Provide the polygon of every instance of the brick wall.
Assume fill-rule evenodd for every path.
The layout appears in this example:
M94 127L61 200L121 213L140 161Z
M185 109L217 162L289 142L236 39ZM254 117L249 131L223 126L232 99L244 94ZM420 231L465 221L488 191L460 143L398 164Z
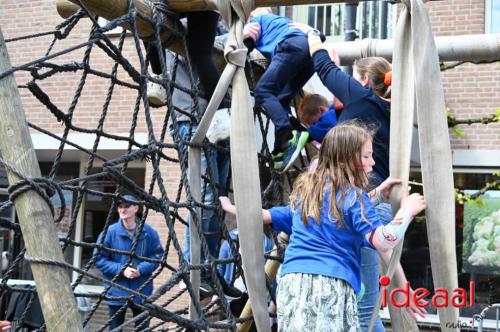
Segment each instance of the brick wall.
M474 118L490 114L500 107L500 63L485 65L475 65L467 64L444 73L443 78L447 105L458 118ZM55 9L55 2L51 0L41 0L22 3L12 0L1 0L0 5L0 23L5 39L51 30L62 21ZM484 0L448 0L427 3L430 12L434 31L438 35L484 34ZM86 128L96 128L109 87L109 80L88 74L80 100L74 112L73 121L74 125ZM115 86L103 130L112 133L127 133L130 129L133 106L136 101L138 91L119 86ZM461 126L466 134L462 138L452 138L453 148L488 149L497 149L500 144L500 125L485 125ZM82 75L82 71L59 74L39 84L49 94L52 101L63 111L67 111ZM12 65L21 65L44 56L52 37L47 36L7 43ZM64 127L25 89L21 89L22 102L29 120L38 125L55 133L62 133ZM82 19L68 39L56 42L51 54L86 41L90 30L89 19ZM163 162L161 166L162 177L170 198L174 198L177 191L180 175L178 164ZM113 63L102 50L94 45L90 58L91 68L110 74ZM168 233L164 216L152 213L147 220L159 231L164 244ZM51 59L51 63L64 63L70 61L83 61L85 47L63 56ZM129 35L125 43L124 52L129 62L138 68L138 59L133 42ZM152 124L157 135L161 130L166 109L151 109ZM145 112L141 106L136 132L146 132ZM187 305L187 297L183 296L170 305L169 310L179 309ZM169 248L168 263L177 266L178 258L172 244ZM16 78L19 85L25 84L29 79L27 72L17 72ZM184 239L184 226L177 224L175 228L181 247ZM129 83L134 82L120 67L118 78ZM157 284L165 282L171 275L166 269L157 280ZM146 189L152 176L152 171L149 162L146 167ZM159 303L170 296L170 292L160 299ZM159 197L158 186L155 186L155 194ZM110 37L116 45L118 37Z
M471 119L480 118L495 113L495 110L500 108L500 65L500 61L492 64L465 64L444 72L442 77L446 103L457 119ZM435 36L449 36L475 34L485 34L485 0L448 0L446 1L431 1L426 4L431 18L431 22ZM484 125L462 125L458 127L464 131L463 137L457 137L451 134L452 148L457 149L500 149L500 123Z
M23 5L15 1L6 0L0 2L0 25L5 39L53 30L62 20L56 12L55 2L51 0L35 1ZM110 80L89 74L85 79L85 84L73 115L72 123L79 128L96 129L110 86ZM133 109L138 96L138 90L115 85L104 123L103 130L108 133L116 133L127 136L131 126ZM41 88L49 95L52 102L62 111L67 112L83 75L81 70L77 72L61 73L39 82ZM31 39L6 43L13 67L18 66L43 57L54 36L45 36ZM63 134L64 126L56 120L44 106L26 89L21 88L20 92L27 119L37 125L56 134ZM52 54L87 41L91 27L90 20L85 18L80 21L67 39L57 41L52 50ZM169 199L175 199L180 178L180 170L178 164L170 162L162 162L160 169ZM90 54L90 67L98 71L111 74L114 62L98 47L94 45ZM151 212L147 222L158 230L163 244L167 242L168 232L164 216ZM140 70L139 61L132 36L127 35L123 54L136 70ZM158 139L164 123L166 108L151 110L151 118L154 131ZM83 62L85 47L48 61L57 64L67 63L72 61ZM90 322L89 329L94 330L108 318L106 305L102 305ZM147 133L144 108L141 106L138 116L137 133ZM182 296L166 308L173 311L185 307L188 302L188 296ZM172 244L169 246L168 263L174 267L178 265L178 256ZM19 86L25 85L31 78L27 72L16 72L16 81ZM172 274L166 268L155 281L155 285L164 284ZM119 66L117 78L134 85L132 78ZM182 249L184 240L184 225L176 224L175 230ZM152 176L151 162L146 164L145 189L149 186ZM179 290L176 287L158 300L159 305ZM110 36L112 42L118 46L119 36ZM175 151L163 151L173 157L177 157ZM157 184L155 185L155 196L160 197ZM167 131L167 142L171 141ZM186 211L179 211L184 216Z

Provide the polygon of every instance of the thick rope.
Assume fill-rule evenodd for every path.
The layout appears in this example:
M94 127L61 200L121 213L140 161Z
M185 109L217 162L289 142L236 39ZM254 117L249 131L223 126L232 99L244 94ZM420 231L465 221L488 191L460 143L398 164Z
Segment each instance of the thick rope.
M434 283L435 287L442 287L450 291L458 286L454 232L455 226L453 186L451 151L445 109L437 50L434 41L429 18L421 0L404 0L405 8L399 18L396 31L393 61L394 82L392 100L390 162L391 177L402 179L402 186L406 187L408 183L412 131L415 111L418 118L421 161L425 197L427 202L426 216ZM458 309L451 307L438 309L442 331L458 331L446 326L446 322L454 322L458 320ZM399 311L391 309L392 329L399 331L414 330L417 326L406 327ZM394 251L386 274L391 278L401 255L402 242ZM394 211L398 210L400 196L398 191L392 191L391 202ZM368 330L371 331L380 306L376 305ZM382 303L380 294L378 304Z

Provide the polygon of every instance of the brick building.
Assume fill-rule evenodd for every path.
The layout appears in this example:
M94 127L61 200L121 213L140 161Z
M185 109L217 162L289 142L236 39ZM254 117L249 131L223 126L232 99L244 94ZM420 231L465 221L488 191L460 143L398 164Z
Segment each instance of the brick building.
M462 119L476 119L493 114L500 106L500 63L489 64L465 64L442 73L447 106L456 117ZM456 187L463 189L480 189L492 178L491 173L500 171L500 124L460 126L463 135L458 137L450 132L451 136ZM59 109L68 112L80 81L86 80L71 121L75 127L97 129L111 81L92 73L84 74L82 70L74 72L61 73L42 81L40 85ZM494 33L500 33L500 0L447 0L426 3L436 36ZM3 0L0 4L0 24L5 40L51 30L62 21L53 1L43 0L21 3L11 0ZM316 5L311 6L280 7L278 11L294 19L314 25L326 33L331 40L343 40L344 5ZM114 88L103 126L104 132L126 137L131 129L132 111L137 101L139 91L118 84ZM76 220L75 240L93 242L103 226L110 202L97 196L88 195L84 201ZM65 129L23 85L31 79L28 71L17 71L16 76L28 121L60 136ZM11 61L15 67L43 57L54 35L46 35L18 41L11 41L7 45ZM380 4L373 2L359 4L357 30L361 38L378 38L381 29ZM57 180L65 180L83 175L88 164L88 155L68 145L62 156L62 161ZM32 137L43 174L48 175L60 143L44 134L32 130ZM87 41L91 27L90 19L82 19L67 38L56 42L50 54ZM179 187L180 171L176 162L161 162L161 172L169 197L174 199ZM140 160L129 163L127 175L147 191L152 177L151 164ZM107 159L116 158L127 153L127 142L102 138L97 153ZM94 45L88 61L91 68L111 75L114 63L103 50ZM488 301L487 283L494 279L490 274L460 273L461 284L472 278L481 285L478 294L483 307ZM65 253L68 262L83 267L92 253L88 250L73 248ZM50 60L55 63L85 62L85 46ZM140 143L148 142L144 108L140 106L134 140ZM154 131L158 138L165 124L166 108L150 109ZM71 131L68 140L90 150L95 142L95 135L78 133ZM137 69L139 61L131 35L126 35L123 49L128 61ZM166 240L168 232L163 216L150 212L148 220ZM463 219L463 208L457 204L457 249L460 269ZM397 5L388 5L387 31L390 38L399 9ZM102 180L90 182L89 186L104 192L114 192L113 183ZM416 275L424 274L423 280L416 280L428 287L431 278L428 263L424 262L421 270L415 270ZM91 174L101 171L103 162L98 158L91 164ZM117 77L127 83L134 84L120 65ZM187 296L172 304L172 309L181 308L187 304ZM5 178L0 177L2 201L6 199ZM184 227L177 222L176 231L182 245ZM178 262L177 253L170 247L169 262ZM17 278L30 278L28 269L22 268ZM419 180L419 168L416 164L411 174L413 179ZM119 34L109 33L112 43L118 44ZM171 276L164 271L157 282L163 282ZM425 227L415 231L421 237ZM171 150L167 154L176 158L175 151ZM159 194L157 184L154 189L157 198ZM9 249L5 242L3 250ZM167 142L170 141L167 128Z

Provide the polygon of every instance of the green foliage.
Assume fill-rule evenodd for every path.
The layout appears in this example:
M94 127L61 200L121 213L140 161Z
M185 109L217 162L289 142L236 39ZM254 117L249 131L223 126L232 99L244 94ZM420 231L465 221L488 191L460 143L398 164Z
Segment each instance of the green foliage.
M453 134L457 137L462 137L464 134L463 130L461 130L461 129L457 127L453 127Z

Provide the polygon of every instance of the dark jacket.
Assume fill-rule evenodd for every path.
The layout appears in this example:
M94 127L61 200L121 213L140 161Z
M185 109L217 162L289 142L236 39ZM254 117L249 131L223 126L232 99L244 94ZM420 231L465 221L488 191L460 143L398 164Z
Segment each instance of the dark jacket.
M374 92L371 88L365 88L353 78L341 70L330 58L327 50L319 50L313 54L314 69L325 86L344 104L344 108L338 119L337 124L350 120L355 119L360 121L367 125L376 129L373 142L373 157L375 161L374 171L380 179L385 180L389 175L389 145L390 123L389 103L378 96Z
M160 243L158 233L150 226L145 224L136 248L136 256L159 259L163 256L164 251ZM103 274L106 280L111 280L120 272L123 266L127 263L129 256L124 254L112 253L102 249L99 253L97 249L93 253L98 255L96 266ZM132 247L132 240L130 239L121 219L118 219L118 221L110 226L103 243L104 247L129 252ZM159 264L136 259L132 259L132 265L140 271L140 277L135 279L129 279L120 274L115 283L133 290L136 290L144 284L150 277ZM132 295L127 291L112 287L106 294L111 297L127 297ZM149 282L141 291L141 293L148 296L152 294L153 288L152 282ZM125 300L107 300L108 305L123 305ZM141 299L134 296L134 303L140 303ZM101 232L98 242L100 241L103 235Z

